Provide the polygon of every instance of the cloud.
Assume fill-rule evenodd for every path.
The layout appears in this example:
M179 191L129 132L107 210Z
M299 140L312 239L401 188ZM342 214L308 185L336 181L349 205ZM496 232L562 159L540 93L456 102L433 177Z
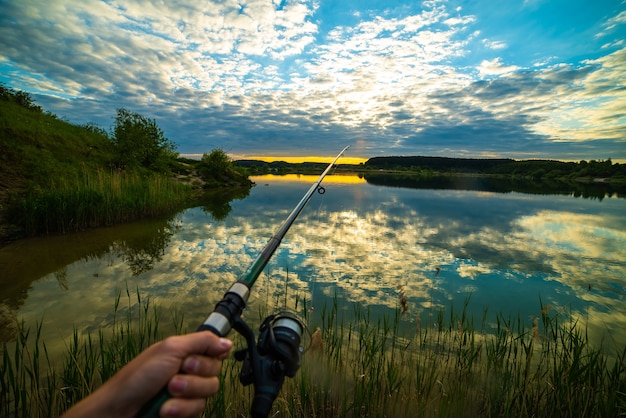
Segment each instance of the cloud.
M492 60L486 60L482 61L478 68L479 73L482 77L496 75L500 75L514 72L519 69L519 67L512 65L507 66L502 63L500 58L496 58Z
M483 43L487 48L495 50L499 50L507 48L508 45L505 42L501 41L491 41L486 39L482 41L484 42Z
M624 77L624 48L616 50L620 41L607 39L607 54L575 63L543 64L525 68L504 54L509 42L488 40L481 35L479 18L460 9L450 11L443 2L427 2L422 8L408 7L361 14L354 24L336 25L321 33L320 5L316 1L296 0L279 4L258 0L201 4L188 0L171 4L154 1L120 4L112 2L59 0L45 3L28 0L6 2L6 11L0 18L0 69L16 85L33 93L38 104L77 123L95 122L108 128L116 109L122 106L154 118L183 153L201 153L216 145L238 154L301 153L303 141L313 141L320 152L332 154L339 143L363 140L370 155L425 152L441 154L452 150L460 154L527 157L626 158L620 138L624 138L624 92L618 88ZM604 24L608 31L623 23L621 13ZM484 56L472 63L477 47L503 56Z
M626 24L626 11L622 11L617 15L608 19L602 24L603 30L595 35L596 38L604 37L608 35L620 25Z

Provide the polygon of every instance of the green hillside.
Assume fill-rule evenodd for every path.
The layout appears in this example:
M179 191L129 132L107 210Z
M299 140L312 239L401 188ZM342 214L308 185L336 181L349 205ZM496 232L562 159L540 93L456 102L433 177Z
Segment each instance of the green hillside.
M45 188L52 187L60 181L77 179L82 172L91 171L110 166L113 162L113 149L108 137L96 132L65 122L35 106L29 107L17 103L5 93L0 101L0 203L5 207L11 197L22 195L28 190L36 187Z
M92 124L77 126L62 120L34 104L29 94L0 85L0 244L24 236L82 230L166 213L181 207L195 194L194 190L206 187L235 186L249 187L251 183L243 170L234 169L225 155L220 167L211 166L209 157L197 162L179 159L173 143L163 136L155 121L120 108L111 133Z

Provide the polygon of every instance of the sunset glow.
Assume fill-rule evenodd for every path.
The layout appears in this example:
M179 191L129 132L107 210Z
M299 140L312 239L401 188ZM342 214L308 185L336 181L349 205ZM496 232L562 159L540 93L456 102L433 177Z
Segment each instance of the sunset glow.
M285 181L286 182L300 182L312 184L320 177L316 175L285 174L287 175L272 175L250 176L250 179L257 184L263 184L268 181L277 182ZM326 185L331 183L340 184L353 184L366 183L366 180L362 177L356 176L352 174L345 175L337 174L332 175L327 175L323 181Z
M331 163L335 158L335 156L329 156L325 157L319 156L306 156L302 157L292 156L250 156L246 157L242 156L233 156L234 159L259 160L259 161L270 162L282 161L295 164L306 162ZM356 165L367 162L367 158L352 157L346 156L342 156L337 162L337 164L347 164Z

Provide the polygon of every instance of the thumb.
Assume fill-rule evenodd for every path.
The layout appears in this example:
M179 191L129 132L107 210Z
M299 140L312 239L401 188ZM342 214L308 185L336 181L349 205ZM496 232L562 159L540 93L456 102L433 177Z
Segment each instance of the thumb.
M217 336L209 331L202 331L197 333L198 334L202 335L204 349L200 352L206 355L214 357L225 357L229 353L233 346L233 342L226 338L222 338Z

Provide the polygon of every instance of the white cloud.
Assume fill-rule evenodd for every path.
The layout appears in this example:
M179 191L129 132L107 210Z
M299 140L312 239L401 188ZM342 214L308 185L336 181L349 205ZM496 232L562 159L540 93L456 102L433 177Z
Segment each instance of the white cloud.
M617 40L612 42L604 44L600 47L603 49L615 48L622 47L624 44L624 40Z
M319 7L316 1L297 0L280 7L266 0L230 1L203 4L187 0L175 4L152 1L123 4L94 1L77 2L65 0L43 3L32 0L11 3L10 15L21 26L0 25L1 64L15 73L21 88L38 93L60 109L85 118L97 114L108 123L115 107L123 106L164 115L171 133L186 132L184 140L194 143L182 152L203 152L202 141L220 141L217 133L232 140L230 145L241 148L252 143L246 136L268 135L287 144L289 138L314 131L331 143L340 134L367 138L371 149L385 149L427 139L422 132L444 132L449 137L481 129L511 127L511 131L490 132L502 138L547 138L558 140L581 140L591 138L620 138L625 123L614 116L623 113L623 93L614 87L623 79L619 51L571 69L570 73L587 72L568 82L568 74L538 57L532 72L499 58L483 59L471 74L474 42L496 51L509 47L504 41L483 39L476 16L448 12L444 2L427 2L425 8L406 16L387 13L364 19L352 26L340 26L320 35L315 13ZM623 39L606 43L607 49L623 46ZM607 22L607 28L624 20L621 14ZM497 153L497 143L481 153ZM468 152L479 145L465 141ZM493 84L480 85L477 76ZM454 149L456 144L447 144L445 149ZM464 67L454 64L462 59ZM602 118L614 121L607 125Z
M501 75L514 72L520 68L520 67L513 65L505 65L501 62L501 58L495 58L491 60L483 60L477 68L481 77L484 77L496 75Z
M487 266L470 264L466 262L461 262L457 268L457 272L459 275L459 277L468 279L473 280L478 276L482 274L487 274L492 272L493 270L492 268Z
M609 19L603 23L603 30L595 35L596 38L602 37L606 36L620 25L626 24L626 11L622 11L617 15Z
M487 48L495 50L499 50L507 48L507 44L505 42L499 41L492 41L485 39L484 38L483 43Z

